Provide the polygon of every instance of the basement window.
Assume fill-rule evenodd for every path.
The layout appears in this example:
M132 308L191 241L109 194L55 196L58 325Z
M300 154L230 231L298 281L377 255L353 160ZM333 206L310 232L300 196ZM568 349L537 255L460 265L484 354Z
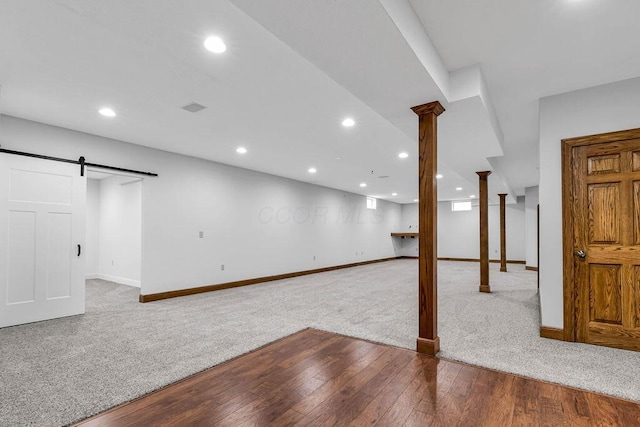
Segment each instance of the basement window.
M377 207L377 199L371 197L367 197L366 199L366 203L367 209L376 209Z
M472 210L472 206L471 201L452 201L452 211L470 211Z

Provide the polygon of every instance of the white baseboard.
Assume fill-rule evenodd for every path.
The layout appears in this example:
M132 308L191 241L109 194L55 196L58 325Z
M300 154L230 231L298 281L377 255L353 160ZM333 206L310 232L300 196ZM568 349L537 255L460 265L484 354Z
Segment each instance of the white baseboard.
M85 276L87 280L92 279L99 279L109 281L116 283L130 286L140 288L141 286L141 281L137 280L108 275L102 274L90 274Z

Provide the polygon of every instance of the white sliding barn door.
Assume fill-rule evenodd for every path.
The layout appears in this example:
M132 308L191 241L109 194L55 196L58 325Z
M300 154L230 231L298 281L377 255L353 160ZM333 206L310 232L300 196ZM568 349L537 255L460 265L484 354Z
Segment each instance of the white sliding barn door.
M85 313L84 258L78 247L84 243L84 223L86 191L86 177L80 177L80 165L0 153L0 327L15 325Z

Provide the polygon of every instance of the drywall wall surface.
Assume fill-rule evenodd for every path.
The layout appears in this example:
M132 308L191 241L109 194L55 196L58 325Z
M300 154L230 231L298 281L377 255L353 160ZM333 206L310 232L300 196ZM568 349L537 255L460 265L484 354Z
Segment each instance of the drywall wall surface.
M87 204L86 215L86 224L85 245L83 249L85 256L85 276L88 278L97 278L99 273L99 222L100 188L100 181L93 179L87 179L87 187L86 200Z
M526 256L525 233L525 196L516 196L517 203L506 204L505 209L505 220L506 242L507 249L506 254L508 260L524 261ZM489 205L489 237L490 259L500 259L500 205Z
M537 220L538 190L538 186L525 188L525 240L526 266L531 267L538 267L537 228Z
M468 258L475 259L479 258L479 209L475 200L471 211L452 211L450 201L443 201L438 203L438 258ZM525 209L524 200L521 196L516 204L507 204L505 214L506 220L507 260L525 260L525 222L524 215ZM488 211L489 223L489 254L491 259L500 259L500 214L499 205L489 205ZM401 227L402 231L417 231L418 213L416 204L402 204L402 220ZM416 239L405 239L401 244L401 256L418 256L418 244Z
M407 232L418 232L418 203L402 204L401 207L401 220L400 231Z
M401 212L400 231L405 232L418 232L418 203L402 204L401 207ZM394 243L396 246L396 253L400 256L415 257L419 257L418 238L399 238L394 238Z
M479 258L480 254L479 243L479 208L475 201L471 211L452 211L450 201L438 203L438 256L448 258ZM524 260L524 198L518 198L516 204L507 204L505 208L507 260ZM488 208L489 230L489 259L500 259L500 208L498 204L490 204Z
M195 158L175 154L12 117L1 116L3 131L0 141L3 147L65 158L87 157L87 161L159 173L158 178L144 178L142 197L143 210L142 219L142 293L147 294L227 282L397 256L389 233L400 229L401 205L379 199L376 211L366 209L365 196L340 191Z
M134 178L119 176L100 179L99 254L99 278L119 283L140 287L142 258L141 260L142 231L141 227L142 221L141 215L142 205L142 180Z
M640 79L637 78L540 99L540 173L539 192L540 214L540 252L539 267L542 326L563 328L563 258L562 247L563 239L572 237L562 235L562 204L561 139L622 130L640 127Z
M450 201L438 202L438 257L443 258L479 258L479 210L478 206L473 206L471 211L461 211L453 212ZM490 233L496 231L489 228Z

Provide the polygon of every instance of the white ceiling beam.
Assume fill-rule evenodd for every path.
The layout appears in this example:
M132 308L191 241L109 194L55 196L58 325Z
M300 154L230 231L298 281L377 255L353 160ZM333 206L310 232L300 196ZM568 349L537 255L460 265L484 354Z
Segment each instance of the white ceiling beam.
M452 102L477 96L481 99L494 131L496 138L502 147L504 140L504 136L489 92L479 64L452 71L449 75L450 89L450 101Z
M501 156L504 152L503 150L504 136L492 100L479 65L474 65L449 72L425 28L408 0L379 0L393 22L428 74L438 87L449 103L466 100L477 97L481 100L483 110L487 120L491 125ZM508 190L510 195L516 195L506 181L503 174L499 172L490 157L486 156L487 160L500 175L499 179ZM496 155L495 142L488 142L487 151L492 156ZM443 103L446 107L448 103Z
M397 27L423 66L445 97L447 102L450 100L449 74L439 54L426 31L408 0L379 0L389 16Z

